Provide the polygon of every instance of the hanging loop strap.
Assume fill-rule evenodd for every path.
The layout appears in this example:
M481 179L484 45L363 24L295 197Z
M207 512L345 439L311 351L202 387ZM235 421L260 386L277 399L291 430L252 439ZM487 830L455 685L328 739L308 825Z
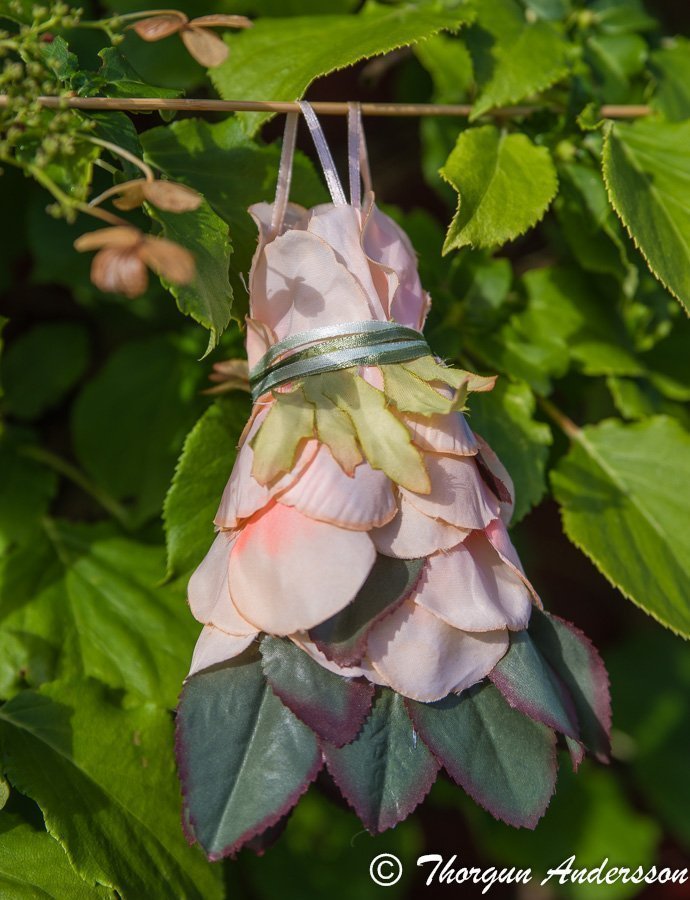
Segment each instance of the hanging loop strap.
M292 176L293 164L299 113L288 113L286 117L276 191L270 228L271 236L274 237L281 231L288 201Z
M299 101L299 105L309 128L320 160L328 188L335 206L347 205L347 201L329 148L326 141L322 128L310 104L305 101Z
M361 123L361 111L358 103L348 102L348 157L350 200L352 207L361 208L361 171L360 167L361 159L362 130Z
M361 105L357 102L348 102L348 152L350 192L351 204L358 209L361 205L361 188L363 183L365 193L371 192L372 188L371 177L364 131L362 120Z
M291 336L273 345L250 372L250 385L254 403L267 392L289 382L315 375L361 365L376 365L409 361L430 354L429 346L420 332L395 323L369 320L361 322L352 322L318 328Z

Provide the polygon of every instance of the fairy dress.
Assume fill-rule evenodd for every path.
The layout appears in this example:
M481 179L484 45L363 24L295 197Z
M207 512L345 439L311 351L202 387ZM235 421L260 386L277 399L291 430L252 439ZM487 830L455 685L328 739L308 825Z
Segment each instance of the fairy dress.
M306 209L288 202L297 117L288 116L275 201L250 207L260 234L251 270L247 350L255 403L215 520L218 535L190 581L187 599L202 627L178 716L178 747L188 830L212 858L233 853L283 818L324 764L369 831L380 831L399 822L423 799L441 766L479 802L513 825L535 825L554 789L556 732L561 734L577 767L586 746L602 759L608 752L609 707L605 672L595 649L575 628L545 613L506 531L513 508L513 486L507 471L462 414L469 393L493 388L494 380L451 368L433 356L421 334L431 300L420 284L414 250L401 228L374 204L358 107L350 107L348 144L350 197L347 201L318 121L307 103L301 105L316 145L333 202ZM222 721L237 721L237 693L251 669L255 691L270 691L270 703L281 705L266 746L298 727L309 735L282 776L286 787L268 802L238 804L248 769L245 757L235 773L232 762L240 751L255 754L253 762L275 788L270 748L263 766L238 726L234 748L212 752ZM397 774L381 781L381 766L390 765Z

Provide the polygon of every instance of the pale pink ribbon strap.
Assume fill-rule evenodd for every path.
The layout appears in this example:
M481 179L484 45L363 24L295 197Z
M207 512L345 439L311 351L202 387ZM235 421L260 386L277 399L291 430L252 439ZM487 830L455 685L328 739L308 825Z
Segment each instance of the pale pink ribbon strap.
M275 199L273 209L270 228L272 236L276 236L281 231L288 202L292 177L293 163L299 114L295 112L287 114L280 161Z
M322 167L327 185L334 205L347 205L347 200L344 192L329 148L321 126L310 104L304 100L298 102L311 133Z
M355 102L348 102L348 152L350 195L351 204L356 208L361 207L361 191L363 181L365 193L371 192L372 187L368 158L362 121L361 108L360 104Z

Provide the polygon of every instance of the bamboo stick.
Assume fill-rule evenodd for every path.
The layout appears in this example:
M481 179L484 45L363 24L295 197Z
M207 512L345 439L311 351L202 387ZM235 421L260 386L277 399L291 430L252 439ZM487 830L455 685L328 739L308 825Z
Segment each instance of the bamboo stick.
M113 110L135 112L167 110L218 112L249 111L279 113L300 112L297 102L281 101L259 101L179 98L172 99L150 98L62 97L44 96L37 99L45 108L72 108L88 110ZM362 115L392 117L416 117L442 116L469 117L473 106L464 104L399 103L371 103L361 103ZM629 119L650 115L651 107L644 105L602 105L599 114L604 118ZM558 106L519 105L494 109L485 115L500 119L507 119L528 116L546 108L558 113ZM348 107L347 102L313 101L311 105L319 115L346 115ZM0 109L8 106L8 96L0 94Z

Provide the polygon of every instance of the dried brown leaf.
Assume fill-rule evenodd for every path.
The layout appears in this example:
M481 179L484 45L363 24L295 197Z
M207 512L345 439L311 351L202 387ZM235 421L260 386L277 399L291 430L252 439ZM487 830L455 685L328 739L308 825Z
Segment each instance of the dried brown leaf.
M219 36L206 29L187 26L181 32L181 37L187 49L192 57L203 66L207 68L212 68L221 64L228 58L229 48Z
M145 264L139 256L136 248L105 248L98 252L91 263L91 281L104 292L121 293L130 298L138 297L146 290L148 283L148 275Z
M155 272L170 281L177 284L188 284L194 279L196 268L194 258L190 251L175 242L162 238L146 236L139 251L140 258Z
M77 238L74 242L75 249L80 252L96 250L106 247L115 248L126 248L135 246L141 239L141 233L137 228L127 225L112 226L95 230L84 234Z
M178 15L166 14L158 15L143 19L138 21L130 27L145 41L154 42L165 38L182 30L188 21L188 17L181 13Z
M178 213L196 210L200 205L203 198L198 192L184 185L171 181L157 180L142 183L142 190L143 197L161 210Z

